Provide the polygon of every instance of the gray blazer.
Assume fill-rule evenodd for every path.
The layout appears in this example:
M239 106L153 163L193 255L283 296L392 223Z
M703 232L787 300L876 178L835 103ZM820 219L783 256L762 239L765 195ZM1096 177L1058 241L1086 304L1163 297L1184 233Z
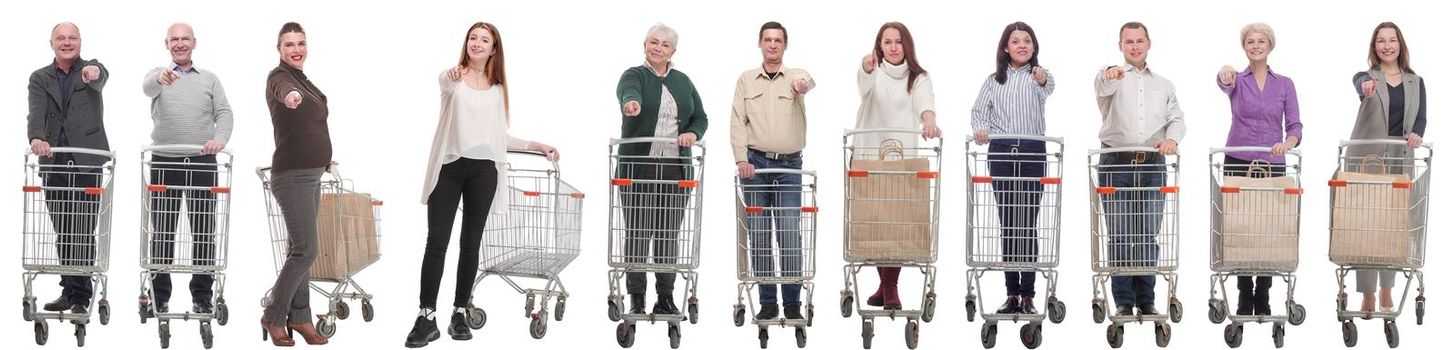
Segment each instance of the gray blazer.
M1403 140L1402 136L1388 136L1390 98L1388 84L1381 83L1376 85L1374 96L1362 96L1355 124L1350 136L1351 140L1369 140L1390 139ZM1422 109L1422 82L1419 76L1410 72L1404 72L1401 85L1405 87L1403 129L1406 134L1414 131L1415 122L1419 116L1418 111ZM1407 146L1357 146L1349 149L1346 156L1359 157L1370 155L1389 157L1400 157L1407 154ZM1373 77L1383 78L1385 74L1378 68L1364 72L1359 72L1353 77L1356 93L1362 95L1361 84Z
M109 150L108 139L104 129L102 91L110 74L99 61L78 59L69 75L71 92L68 111L63 116L62 97L54 63L45 66L31 73L28 89L27 143L35 139L41 139L56 147L62 130L66 131L70 143L66 146L105 150ZM75 154L74 159L78 165L100 165L109 160L103 157L85 154ZM99 67L101 73L97 79L88 84L82 83L80 69L93 65ZM53 162L55 158L41 158L42 163Z

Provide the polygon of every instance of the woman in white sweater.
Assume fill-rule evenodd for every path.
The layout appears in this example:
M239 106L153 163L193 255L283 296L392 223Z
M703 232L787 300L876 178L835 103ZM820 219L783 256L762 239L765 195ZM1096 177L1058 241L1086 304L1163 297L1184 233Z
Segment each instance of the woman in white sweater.
M936 122L932 83L927 73L918 63L911 34L903 24L898 22L889 22L880 27L873 52L863 58L863 68L858 74L858 84L861 102L855 129L891 128L896 129L922 129L920 137L925 139L938 138L941 134ZM881 306L885 309L900 309L902 305L898 293L899 267L879 267L880 287L866 301L869 306ZM885 141L895 139L905 150L917 147L917 139L900 134L886 133L866 133L856 135L854 142L857 149L877 150Z
M420 278L420 311L406 342L407 348L423 347L440 336L435 317L436 302L454 217L463 199L460 249L452 314L448 332L454 340L467 340L472 337L466 319L486 219L492 210L503 211L504 185L506 150L523 149L544 153L551 159L557 159L556 150L550 146L511 137L506 132L509 125L509 99L499 32L494 25L480 22L469 27L458 65L441 73L439 80L441 92L441 114L431 149L422 202L428 206L428 233Z

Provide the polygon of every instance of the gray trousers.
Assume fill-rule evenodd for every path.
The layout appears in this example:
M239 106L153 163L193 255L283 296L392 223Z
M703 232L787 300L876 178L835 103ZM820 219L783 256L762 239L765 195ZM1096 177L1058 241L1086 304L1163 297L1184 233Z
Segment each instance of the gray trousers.
M288 234L288 252L271 292L271 303L264 308L264 320L273 325L283 325L287 322L296 323L311 323L312 318L309 301L308 271L318 253L318 238L316 222L320 193L320 179L325 169L324 167L304 169L273 170L271 174L270 187L283 217Z
M1379 287L1388 289L1394 287L1397 281L1395 271L1393 270L1368 270L1360 269L1356 271L1356 291L1362 293L1372 293L1376 292L1376 283Z

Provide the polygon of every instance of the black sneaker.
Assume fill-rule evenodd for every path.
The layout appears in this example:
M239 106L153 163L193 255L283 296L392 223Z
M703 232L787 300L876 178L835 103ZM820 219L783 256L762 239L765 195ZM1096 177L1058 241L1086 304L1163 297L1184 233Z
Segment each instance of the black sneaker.
M1029 296L1023 296L1021 302L1021 308L1020 312L1024 314L1037 314L1039 310L1035 309L1033 297Z
M168 313L169 311L169 307L168 303L164 302L160 302L155 305L155 307L156 313L161 314Z
M412 329L408 335L406 341L405 346L409 348L418 348L426 346L431 342L438 339L440 336L436 321L422 316L417 316L416 320Z
M1253 297L1252 293L1248 293L1244 292L1239 294L1237 307L1235 313L1237 315L1252 315L1254 311L1253 302L1254 297Z
M630 294L630 314L645 314L645 296L642 294Z
M779 309L778 304L774 303L765 303L761 304L761 308L755 317L758 320L767 320L776 319L779 315Z
M653 307L652 314L673 315L680 314L680 311L673 301L671 294L659 295L658 299Z
M1159 314L1154 304L1150 303L1146 303L1138 305L1138 311L1140 315L1159 315Z
M1020 298L1017 296L1009 296L1005 303L995 312L998 314L1012 314L1021 312Z
M45 303L43 306L43 310L47 311L56 312L68 310L73 306L66 297L62 296L50 302Z
M1122 316L1132 316L1134 315L1133 311L1133 307L1129 304L1118 304L1117 307L1117 315Z
M472 339L472 335L471 330L467 324L465 312L453 312L451 318L450 324L447 330L452 339L457 340L468 340Z
M70 313L78 315L83 315L88 313L88 303L84 304L72 304L72 305L69 311Z
M792 320L804 319L803 315L800 311L800 305L796 304L785 304L783 311L785 318Z
M192 307L192 312L199 314L209 314L213 313L214 309L214 305L210 301L204 300L194 301ZM159 305L159 312L165 312L166 304Z

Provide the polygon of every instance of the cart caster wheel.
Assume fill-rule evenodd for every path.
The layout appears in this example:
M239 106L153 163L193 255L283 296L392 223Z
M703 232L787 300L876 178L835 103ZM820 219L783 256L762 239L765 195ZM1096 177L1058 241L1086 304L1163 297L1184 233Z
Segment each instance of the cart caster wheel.
M966 313L968 322L975 322L976 312L977 308L976 303L972 298L967 298L965 305Z
M532 338L537 339L542 339L546 335L547 329L547 324L546 320L543 315L540 317L536 317L532 318L529 328L529 332Z
M366 300L361 303L361 309L363 320L366 322L371 322L374 318L374 308L371 302Z
M103 299L98 302L97 311L100 323L103 325L109 324L110 314L111 316L109 301L105 299Z
M690 324L697 324L699 320L699 307L697 302L693 301L687 305L688 320Z
M669 324L668 328L669 346L671 349L675 349L679 348L681 341L681 336L680 325L673 323L675 324Z
M1385 338L1387 343L1390 348L1395 348L1399 347L1399 335L1397 327L1395 322L1391 321L1387 321L1384 325Z
M48 342L49 330L48 323L42 320L36 320L34 323L35 340L37 345L44 345Z
M1286 331L1285 327L1283 323L1275 323L1273 327L1273 333L1272 335L1274 343L1275 348L1282 348L1285 344L1285 339Z
M1240 347L1243 340L1243 326L1240 324L1230 324L1225 327L1223 336L1225 342L1229 348L1236 348Z
M1222 324L1226 319L1227 313L1225 304L1220 301L1209 301L1208 306L1208 317L1210 321L1215 324Z
M170 332L169 322L159 321L158 324L158 335L160 343L160 347L164 349L169 348L171 335Z
M769 337L767 328L760 327L758 331L758 338L760 345L760 349L765 349L768 347Z
M1295 326L1303 324L1306 319L1307 313L1306 309L1303 305L1299 304L1293 304L1288 311L1288 323Z
M476 307L470 309L466 315L466 322L468 327L475 330L481 329L485 326L487 318L486 312L481 308Z
M555 309L553 312L553 317L555 321L562 321L564 318L566 304L565 303L565 299L564 297L558 298L555 304Z
M808 327L812 327L815 313L814 310L814 305L811 303L805 305L805 310L806 324Z
M1094 303L1092 306L1092 317L1094 322L1098 324L1103 323L1106 317L1106 312L1103 306L1099 303Z
M210 323L204 322L200 326L200 332L203 345L204 349L211 349L214 344L214 340L212 328Z
M852 296L849 291L844 291L841 293L840 304L840 310L841 316L846 318L851 316L854 310L854 300Z
M795 327L795 334L796 344L798 348L805 348L807 344L807 336L805 327Z
M1049 312L1048 316L1051 322L1055 324L1059 324L1064 321L1066 314L1066 308L1065 303L1059 300L1052 298L1054 300L1048 301L1047 308Z
M919 338L919 331L920 327L918 322L911 321L906 324L905 333L905 338L907 349L917 349Z
M935 313L936 302L937 296L932 292L925 296L926 298L923 307L923 311L920 318L923 322L927 323L932 321L934 317Z
M530 318L534 312L536 298L534 294L527 294L525 304L525 317Z
M338 320L346 320L350 315L350 311L348 305L344 301L340 300L334 302L334 312Z
M735 326L740 327L744 325L746 321L746 310L745 305L741 304L734 305L733 320Z
M619 303L612 299L608 299L608 310L607 314L609 321L616 322L621 320L622 312L622 307Z
M1174 298L1171 302L1169 306L1169 316L1170 320L1174 323L1178 323L1182 320L1183 312L1183 304L1178 300Z
M215 313L216 320L218 324L223 326L227 325L229 318L230 313L228 307L225 303L217 303Z
M1108 326L1106 333L1106 336L1108 344L1111 348L1119 348L1122 346L1124 339L1124 329L1123 325L1113 324Z
M1041 345L1043 338L1043 330L1041 324L1037 323L1029 323L1022 326L1020 334L1021 340L1024 346L1028 349L1036 349Z
M337 328L336 323L332 322L328 322L325 320L320 320L316 322L316 327L320 334L321 335L326 338L330 338L335 335Z
M1337 296L1336 301L1337 310L1347 310L1348 299L1348 295L1344 292L1340 292Z
M1421 295L1416 298L1416 306L1415 310L1417 325L1423 325L1423 320L1425 313L1425 297Z
M616 333L616 339L618 344L623 348L629 348L633 346L635 338L635 333L636 329L635 325L629 325L626 323L620 323L617 328Z
M29 322L34 321L35 305L34 303L27 299L22 301L22 316L25 321Z
M1170 343L1171 331L1170 325L1165 323L1159 322L1155 324L1155 328L1156 346L1164 348Z
M874 326L872 320L866 320L861 322L861 333L863 344L862 344L864 349L870 349L872 346L872 340L874 336Z
M1352 320L1344 320L1341 328L1343 337L1344 345L1351 348L1357 345L1358 339L1358 334L1357 327Z
M85 347L86 328L86 324L77 324L75 327L75 334L77 342L77 347Z
M982 328L980 334L981 341L984 348L989 349L994 348L997 340L998 326L992 322L987 322L982 325Z

